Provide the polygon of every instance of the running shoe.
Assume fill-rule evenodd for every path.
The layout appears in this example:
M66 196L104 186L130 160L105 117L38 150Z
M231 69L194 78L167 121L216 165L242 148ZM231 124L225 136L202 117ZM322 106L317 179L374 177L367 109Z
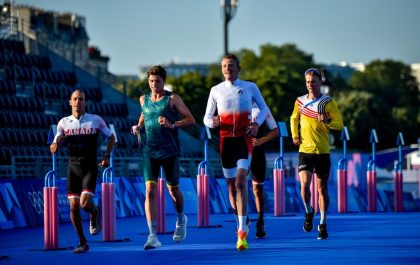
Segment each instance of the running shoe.
M184 215L183 218L182 223L176 222L176 226L175 231L173 236L173 240L177 242L183 241L186 237L186 231L188 219L186 215Z
M147 250L148 250L160 247L161 246L161 242L158 239L157 235L155 234L150 234L148 237L148 239L144 246L144 249Z
M257 221L256 226L256 238L265 238L266 236L264 221L264 219L263 218L259 218Z
M238 237L236 245L236 248L241 251L244 250L248 249L249 246L247 240L247 232L242 230L238 230Z
M310 213L306 213L305 217L304 226L303 224L303 229L305 232L309 232L312 231L313 227L313 221L314 215L315 213L313 208L311 206L312 212Z
M77 254L86 253L89 249L89 247L86 242L79 242L79 243L74 250L74 253Z
M90 213L90 234L92 235L96 235L101 232L102 228L100 220L100 212L99 207L95 207L95 211L94 209L92 213Z
M318 227L318 235L317 239L320 240L327 239L328 237L327 227L326 224L319 224Z

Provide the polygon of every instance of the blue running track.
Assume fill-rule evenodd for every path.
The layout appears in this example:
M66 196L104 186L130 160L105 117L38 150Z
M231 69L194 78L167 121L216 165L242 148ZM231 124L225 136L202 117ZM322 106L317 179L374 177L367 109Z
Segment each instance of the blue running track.
M117 219L117 242L102 242L102 234L94 237L88 235L90 251L84 254L73 254L72 249L77 243L76 235L70 223L60 224L59 235L59 250L49 251L43 250L43 226L0 231L0 265L39 264L67 265L84 264L96 265L115 264L121 265L138 264L252 264L256 265L283 264L332 264L336 265L355 264L420 264L420 212L408 213L361 213L328 215L328 228L330 237L326 240L317 240L316 226L319 221L319 215L314 220L314 230L308 234L302 230L303 216L274 217L270 214L266 214L266 228L268 235L265 239L255 239L255 220L251 224L249 238L250 250L240 252L236 250L235 224L232 215L210 215L211 228L196 228L196 215L189 215L189 220L186 240L180 243L173 242L171 232L174 228L175 215L167 215L167 233L158 235L163 247L146 251L142 249L147 237L147 229L144 216ZM85 233L88 233L88 222L84 222ZM251 215L251 220L256 217Z

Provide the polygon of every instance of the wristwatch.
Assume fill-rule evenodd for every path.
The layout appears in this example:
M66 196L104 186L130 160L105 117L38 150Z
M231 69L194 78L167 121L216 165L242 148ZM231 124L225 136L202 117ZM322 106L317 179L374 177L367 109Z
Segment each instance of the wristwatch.
M108 160L111 156L111 154L109 153L104 153L103 156L103 158L108 158Z

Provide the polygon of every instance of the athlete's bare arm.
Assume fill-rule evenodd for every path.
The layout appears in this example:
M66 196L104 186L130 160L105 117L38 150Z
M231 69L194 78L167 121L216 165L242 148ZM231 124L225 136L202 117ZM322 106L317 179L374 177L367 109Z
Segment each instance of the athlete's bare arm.
M274 129L269 131L266 135L262 137L257 139L258 138L253 138L252 140L253 146L259 146L277 137L278 135L278 128L274 128Z
M166 124L163 126L176 128L190 125L195 124L195 120L190 111L180 96L176 94L171 95L171 107L180 113L182 117L182 119L178 121L176 121L168 126L165 126L168 124L164 123Z
M51 153L56 153L61 145L65 142L65 138L67 138L63 135L61 135L57 137L56 143L53 143L50 145L50 149Z

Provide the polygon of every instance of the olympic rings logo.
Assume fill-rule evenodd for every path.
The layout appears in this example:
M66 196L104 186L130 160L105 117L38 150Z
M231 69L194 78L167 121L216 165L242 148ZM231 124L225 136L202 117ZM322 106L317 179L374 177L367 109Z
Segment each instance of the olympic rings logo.
M59 207L62 207L69 206L69 203L68 198L66 194L58 194L58 203Z
M31 204L35 209L38 214L43 214L44 202L43 196L42 192L38 191L39 192L28 192L28 194L29 200Z

